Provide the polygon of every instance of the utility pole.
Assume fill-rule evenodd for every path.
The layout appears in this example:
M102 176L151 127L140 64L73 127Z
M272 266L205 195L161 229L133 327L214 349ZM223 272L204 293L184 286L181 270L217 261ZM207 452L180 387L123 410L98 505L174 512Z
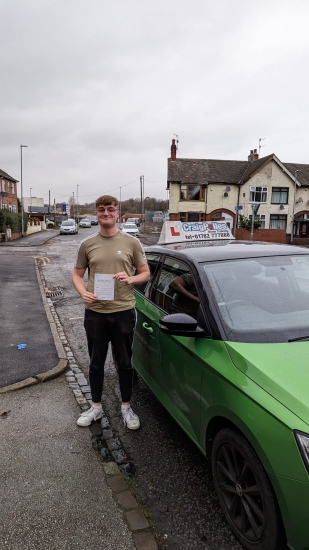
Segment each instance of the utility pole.
M74 190L73 192L73 198L72 205L73 219L75 219L75 215L74 200Z
M256 216L259 209L260 203L253 203L255 204L251 204L252 212L252 221L251 226L250 241L253 241L254 231L254 222L255 214Z
M140 184L141 202L141 225L142 231L144 228L144 219L143 221L144 213L144 176L140 176Z
M24 214L23 197L23 192L22 173L22 148L25 147L29 147L25 145L20 145L21 161L21 205L22 213L21 226L22 238L24 235Z
M291 236L290 243L293 244L294 225L294 214L296 197L296 193L297 177L298 172L302 171L300 170L295 170L295 174L294 191L293 205L292 214L292 223Z
M50 213L50 189L49 192L49 202L48 213Z

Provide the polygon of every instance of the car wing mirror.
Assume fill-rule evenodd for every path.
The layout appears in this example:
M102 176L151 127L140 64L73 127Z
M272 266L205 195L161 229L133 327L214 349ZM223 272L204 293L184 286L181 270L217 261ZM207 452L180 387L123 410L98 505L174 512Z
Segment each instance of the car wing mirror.
M177 313L173 314L167 315L159 320L159 327L162 333L171 335L193 337L191 336L198 337L205 336L205 332L198 324L197 320L187 314L181 313Z

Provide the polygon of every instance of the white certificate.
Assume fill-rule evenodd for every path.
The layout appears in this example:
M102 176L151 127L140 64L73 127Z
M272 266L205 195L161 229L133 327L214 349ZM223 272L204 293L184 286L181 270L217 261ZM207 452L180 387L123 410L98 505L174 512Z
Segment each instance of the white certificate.
M115 280L112 274L105 274L95 273L94 288L94 293L98 300L114 300L114 292Z

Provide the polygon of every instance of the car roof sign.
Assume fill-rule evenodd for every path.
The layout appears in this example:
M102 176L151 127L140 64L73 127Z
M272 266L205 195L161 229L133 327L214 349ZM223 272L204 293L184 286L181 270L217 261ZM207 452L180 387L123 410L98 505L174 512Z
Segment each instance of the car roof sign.
M166 221L163 225L158 244L168 244L178 242L195 242L202 241L233 240L234 238L227 223L223 221L188 222L174 221Z

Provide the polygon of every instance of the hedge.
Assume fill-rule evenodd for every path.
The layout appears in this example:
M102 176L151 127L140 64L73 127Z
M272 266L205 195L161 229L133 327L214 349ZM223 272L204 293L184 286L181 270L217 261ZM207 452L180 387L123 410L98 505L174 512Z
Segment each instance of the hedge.
M11 229L13 233L21 232L22 228L22 222L21 213L15 213L10 211L6 209L2 209L0 212L0 233L5 233L7 228ZM24 229L26 232L27 228L28 217L26 213L24 213Z

